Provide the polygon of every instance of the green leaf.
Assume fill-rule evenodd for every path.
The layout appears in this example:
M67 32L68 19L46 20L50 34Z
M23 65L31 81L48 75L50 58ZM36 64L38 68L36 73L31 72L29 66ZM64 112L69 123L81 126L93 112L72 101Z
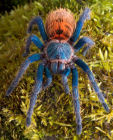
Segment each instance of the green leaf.
M102 61L104 61L104 57L102 52L100 48L99 51L99 55Z
M104 57L105 60L107 60L108 54L107 50L105 50Z
M100 128L98 127L94 127L97 129L107 136L110 140L112 140L112 137L106 132Z
M73 140L78 140L78 138L79 137L75 136L74 135Z

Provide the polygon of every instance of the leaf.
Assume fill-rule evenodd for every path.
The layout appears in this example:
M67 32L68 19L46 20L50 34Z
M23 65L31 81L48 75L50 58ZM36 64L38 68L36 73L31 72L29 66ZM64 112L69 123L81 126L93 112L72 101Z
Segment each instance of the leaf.
M59 97L56 103L57 103L63 98L65 94L63 92Z
M34 134L31 139L32 140L40 140L39 137L39 136L40 135Z
M78 140L78 138L79 137L75 136L74 135L73 140Z
M108 54L107 50L105 50L104 57L105 60L107 60Z
M26 20L27 22L29 20L28 17L27 17L23 15L22 14L22 18Z
M110 114L109 112L108 116L107 114L106 116L107 122L110 123L110 122L113 118L113 109Z
M112 138L108 133L104 131L100 128L98 127L94 127L97 129L107 136L110 140L112 140Z
M102 52L100 48L99 50L99 55L102 61L103 60L104 62L104 57Z
M55 124L62 126L67 126L72 127L72 125L59 122L52 122Z
M42 118L42 121L41 121L45 127L46 125L47 127L47 120L44 118Z
M9 122L13 121L14 119L15 121L15 117L13 116L12 116L9 118Z
M42 4L36 1L34 3L37 7L38 9L43 10L43 8L44 8Z

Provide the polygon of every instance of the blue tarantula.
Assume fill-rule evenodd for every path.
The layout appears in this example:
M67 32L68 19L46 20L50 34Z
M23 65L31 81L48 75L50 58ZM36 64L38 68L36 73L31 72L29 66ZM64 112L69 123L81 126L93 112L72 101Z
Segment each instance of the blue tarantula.
M26 123L28 127L31 123L31 118L38 94L43 88L45 89L51 84L52 80L52 74L60 74L62 77L62 81L65 91L67 94L70 92L69 90L67 77L69 76L70 72L72 72L72 94L77 126L77 130L76 130L78 135L81 134L82 130L82 123L80 113L79 95L78 92L78 73L76 68L75 65L76 64L87 74L90 81L98 97L104 108L109 113L109 109L106 103L102 93L100 91L98 86L97 85L94 77L93 74L89 68L88 65L75 55L75 53L79 51L84 45L86 46L83 50L83 55L85 55L87 51L90 47L94 45L93 41L87 37L83 37L75 44L80 34L80 32L84 23L85 19L90 19L90 9L86 7L83 13L80 17L77 23L78 24L75 24L75 20L73 14L67 9L60 8L49 13L46 19L45 28L42 20L40 16L33 18L29 24L28 31L28 33L31 33L32 28L33 24L37 24L44 43L42 43L36 35L31 35L27 40L26 47L26 51L23 56L25 56L29 54L30 45L32 42L41 50L41 54L34 54L28 57L22 65L16 77L12 82L6 93L8 97L17 85L19 83L18 82L29 65L30 64L36 61L42 60L38 67L36 80L32 95L31 94L30 105L29 110L28 110L26 122ZM43 73L44 71L47 78L47 80L45 84L43 84Z

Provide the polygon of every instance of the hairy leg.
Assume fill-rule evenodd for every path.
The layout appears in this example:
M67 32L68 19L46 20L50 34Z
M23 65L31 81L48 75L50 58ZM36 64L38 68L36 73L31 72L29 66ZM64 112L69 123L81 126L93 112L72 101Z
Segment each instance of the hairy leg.
M6 93L6 96L9 96L14 89L17 85L22 76L28 67L31 63L37 61L41 59L41 55L39 54L34 54L32 55L26 59L24 63L22 64L18 73L14 80L12 82Z
M91 39L87 37L84 37L80 39L74 47L75 50L73 51L77 52L85 45L87 46L83 49L82 54L85 56L89 48L90 48L95 44Z
M89 8L85 8L84 12L83 13L80 17L78 23L77 21L77 25L72 37L71 36L70 40L72 43L76 42L76 41L78 38L80 34L80 32L83 26L84 22L86 19L90 19L90 9Z
M69 94L70 93L68 84L68 80L67 77L69 76L70 72L70 68L65 69L62 73L62 81L65 91L66 94Z
M40 40L36 35L30 35L32 36L28 37L26 44L26 49L25 47L26 51L23 55L23 56L27 56L29 53L29 49L32 42L40 49L44 48L43 47L43 44Z
M77 59L75 62L78 66L82 68L85 73L86 71L86 75L87 74L90 81L94 89L97 94L99 99L103 106L106 111L109 112L109 109L106 103L105 102L104 96L103 95L100 91L99 87L98 87L94 77L93 74L89 68L87 64L80 59Z
M72 91L74 106L76 118L77 128L77 134L80 135L82 131L82 123L80 113L80 105L79 101L78 86L78 73L76 67L75 69L75 65L72 69Z
M51 84L52 80L52 76L50 72L50 71L46 65L45 67L45 74L47 78L47 80L45 84L43 86L44 90L45 89Z
M31 118L36 101L37 97L37 96L41 90L42 88L43 74L44 68L44 64L42 63L40 63L38 67L37 76L36 82L34 87L33 92L31 96L30 102L30 106L27 114L26 124L28 127L31 123Z
M28 33L31 33L32 28L33 24L37 24L41 35L43 40L46 41L48 40L47 34L46 34L43 22L41 17L40 16L36 16L38 17L33 18L29 24L28 31Z

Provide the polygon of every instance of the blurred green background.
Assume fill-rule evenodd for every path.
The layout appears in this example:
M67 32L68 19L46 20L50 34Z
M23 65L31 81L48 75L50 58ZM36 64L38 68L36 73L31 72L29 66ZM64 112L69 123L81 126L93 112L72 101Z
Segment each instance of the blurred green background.
M13 0L9 1L5 0L0 2L0 47L0 140L112 140L113 138L113 0L76 0L39 0L35 1L25 0ZM89 50L89 52L86 56L82 56L80 52L76 54L87 63L94 74L99 87L104 95L107 103L110 109L110 113L106 113L98 100L97 96L93 90L87 77L85 73L81 69L77 67L79 74L79 88L80 98L81 114L83 126L82 134L79 136L76 135L76 125L74 111L73 107L72 98L64 93L64 87L60 84L61 78L60 76L54 76L52 85L47 90L43 91L39 94L32 118L32 124L28 129L25 124L26 122L26 115L29 105L29 101L33 86L37 68L38 64L36 63L31 64L29 68L16 88L13 92L10 97L5 97L6 90L7 90L11 82L14 78L19 69L21 64L26 58L23 58L22 55L25 49L25 42L28 36L26 32L28 24L33 17L40 15L45 23L47 12L60 7L67 8L71 10L74 14L76 21L78 20L80 15L85 7L89 7L91 10L91 19L88 21L86 21L81 32L80 38L83 36L89 36L95 42L95 46ZM40 51L32 44L31 47L31 54L38 52ZM41 40L41 37L38 31L37 26L34 26L33 33L36 34ZM71 83L72 78L70 74L69 78L69 82L70 90L72 90Z

